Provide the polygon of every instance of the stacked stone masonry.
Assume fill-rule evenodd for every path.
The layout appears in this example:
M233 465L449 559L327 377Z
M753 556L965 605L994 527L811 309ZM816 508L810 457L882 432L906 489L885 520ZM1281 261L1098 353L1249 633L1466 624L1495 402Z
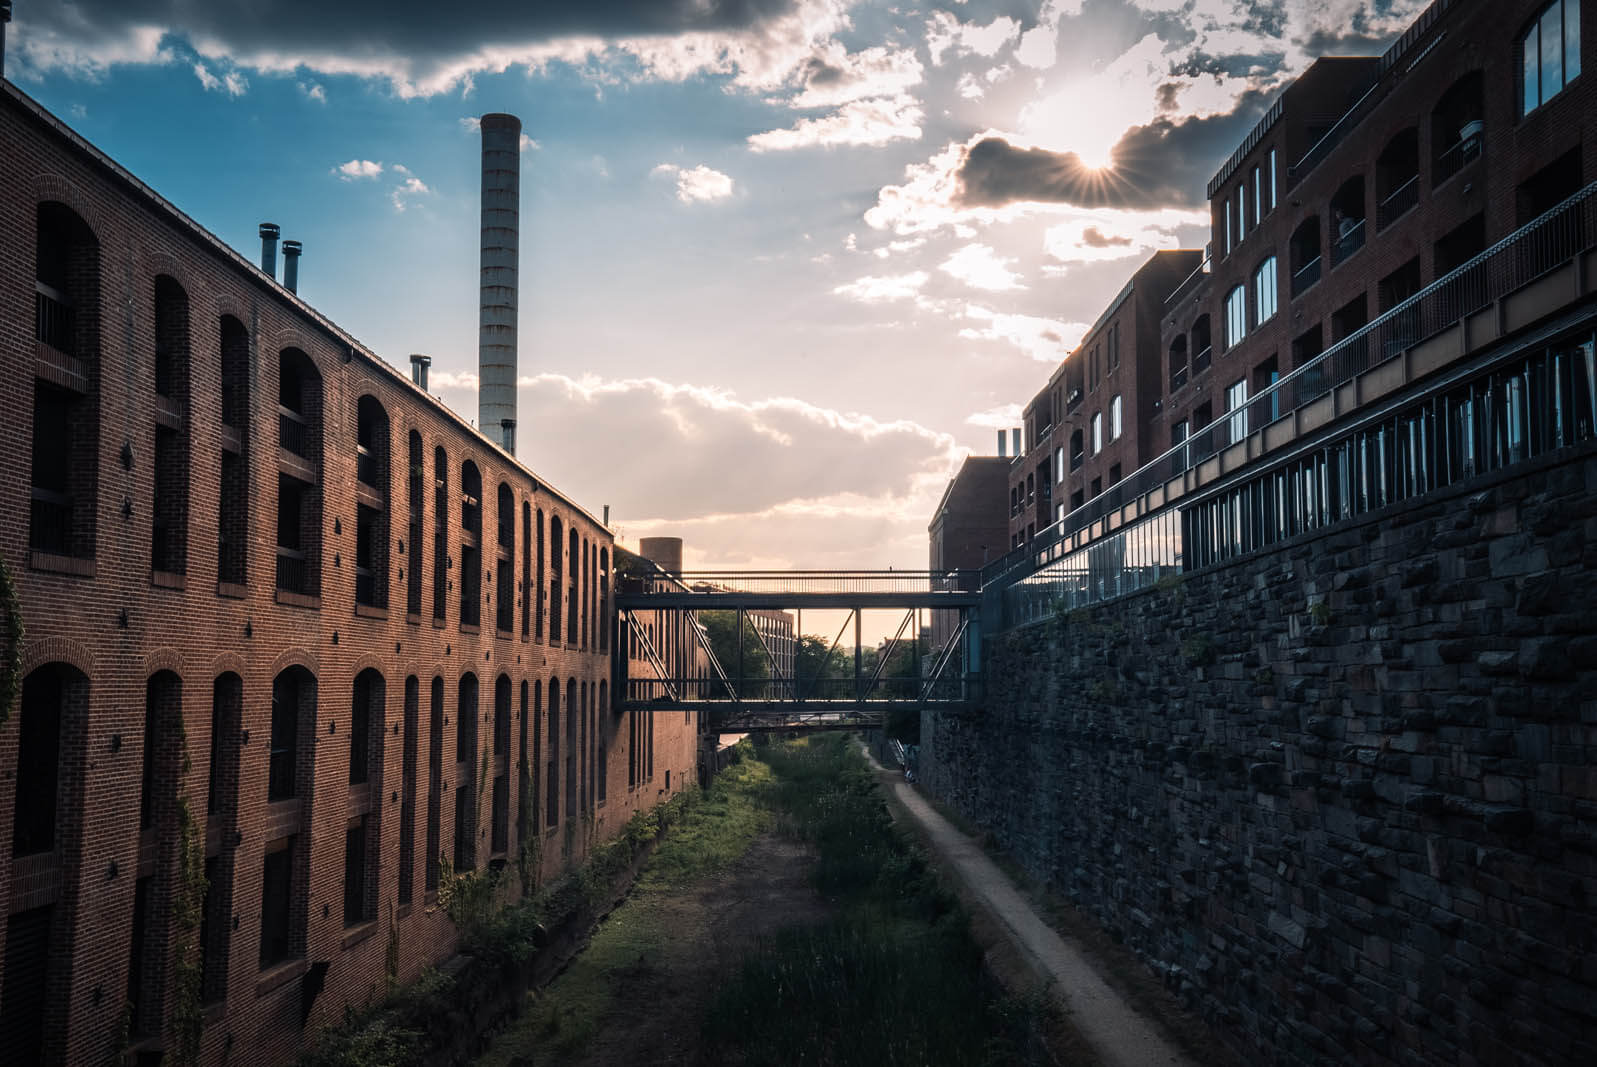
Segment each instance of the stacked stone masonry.
M1165 581L1158 588L1008 633L988 645L986 706L963 715L925 714L921 777L927 788L994 833L1002 848L1131 948L1244 1058L1291 1064L1565 1064L1597 1062L1597 546L1597 451L1588 446L1286 543L1277 550Z

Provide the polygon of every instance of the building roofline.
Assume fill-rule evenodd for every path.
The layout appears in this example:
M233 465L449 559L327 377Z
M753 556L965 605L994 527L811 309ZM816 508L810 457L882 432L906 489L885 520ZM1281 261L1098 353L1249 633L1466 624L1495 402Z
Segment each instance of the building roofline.
M389 377L392 383L404 386L414 399L430 402L437 414L455 425L456 429L488 446L499 457L518 469L537 487L553 496L603 530L605 526L586 509L557 490L434 395L421 389L409 377L295 294L287 291L253 262L217 237L7 79L0 78L0 99L6 99L88 161L98 167L186 235L275 298Z

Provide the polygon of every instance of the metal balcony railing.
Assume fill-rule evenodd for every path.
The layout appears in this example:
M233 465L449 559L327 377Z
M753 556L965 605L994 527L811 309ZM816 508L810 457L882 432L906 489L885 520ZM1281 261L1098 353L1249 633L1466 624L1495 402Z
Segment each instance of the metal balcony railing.
M74 314L71 299L66 294L36 280L36 339L67 355L76 355L74 336Z
M1288 415L1369 368L1372 352L1382 361L1456 323L1466 315L1514 291L1597 244L1597 185L1596 181L1286 375L1258 394L1253 403L1263 405L1270 396L1279 397L1279 414ZM1013 582L1060 555L1060 543L1238 442L1231 434L1231 420L1223 417L1144 465L1121 482L1094 497L1039 534L1030 543L983 568L983 582Z
M377 458L367 447L357 445L356 453L357 465L357 479L362 483L374 489L379 487L379 464Z
M1188 378L1188 368L1184 363L1178 367L1172 369L1170 379L1169 392L1173 393L1185 385Z
M69 495L33 486L31 493L29 543L32 549L49 554L65 556L71 554L73 503Z
M1399 218L1417 205L1419 196L1419 177L1417 172L1379 203L1377 207L1377 229L1384 230Z
M1440 185L1470 163L1479 158L1482 152L1482 139L1478 131L1474 135L1460 139L1436 157L1432 170L1432 187Z
M309 459L310 443L310 435L308 421L297 412L279 405L279 437L281 447L295 455Z
M1314 258L1296 270L1293 274L1291 282L1291 295L1295 298L1318 282L1321 278L1322 268L1322 259L1317 253Z
M1206 345L1193 357L1192 368L1192 374L1194 378L1210 366L1212 354L1212 346Z
M276 550L276 588L281 591L302 595L310 595L309 582L309 568L306 552L279 545Z
M1331 252L1331 266L1334 268L1364 246L1365 240L1365 220L1361 218L1344 227L1338 238L1333 242Z

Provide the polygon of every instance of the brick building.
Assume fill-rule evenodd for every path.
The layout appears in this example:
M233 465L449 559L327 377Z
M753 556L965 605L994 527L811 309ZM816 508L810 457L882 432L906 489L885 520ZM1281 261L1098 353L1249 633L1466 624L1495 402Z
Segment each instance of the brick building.
M546 877L566 868L631 815L688 784L696 753L695 715L654 730L640 774L638 733L611 712L614 542L603 524L14 89L0 82L0 365L8 385L0 393L0 546L25 620L20 698L0 739L0 1005L0 1046L8 1063L105 1063L126 1043L151 1062L171 1045L179 994L178 910L198 905L203 1061L285 1062L324 1024L453 952L456 932L435 901L444 871L527 859ZM184 840L206 881L183 875ZM653 767L681 768L664 786Z
M1059 559L1252 463L1419 383L1505 346L1518 331L1584 304L1591 288L1582 269L1568 287L1546 276L1578 259L1590 211L1584 201L1597 165L1594 88L1580 71L1594 34L1575 0L1436 0L1383 56L1320 59L1284 90L1208 185L1212 234L1207 253L1160 253L1149 259L1024 411L1025 448L1010 473L1009 533L1014 565ZM1246 518L1214 512L1199 542L1210 545L1269 537L1347 509L1354 482L1377 478L1369 499L1390 499L1389 483L1433 484L1440 464L1473 468L1502 427L1483 425L1493 388L1487 383L1482 398L1452 405L1452 427L1411 427L1412 442L1378 436L1349 448L1376 448L1379 459L1340 490L1326 484L1334 459L1292 483L1305 502L1245 502ZM1079 565L1099 590L1123 588L1122 552L1146 576L1179 562L1193 538L1164 527ZM1135 353L1135 381L1111 369L1117 324ZM1169 284L1176 263L1191 264L1178 284Z
M1012 461L1009 477L1009 546L1020 547L1089 498L1116 484L1152 456L1150 421L1162 396L1159 324L1168 295L1200 264L1201 254L1191 250L1158 251L1143 264L1023 412L1023 449Z
M1004 556L1009 532L1002 514L1010 473L1010 460L1002 456L990 457L968 456L946 488L929 525L929 569L935 574L953 571L979 571L986 563ZM958 611L934 608L930 617L930 649L939 651L953 635L958 625Z

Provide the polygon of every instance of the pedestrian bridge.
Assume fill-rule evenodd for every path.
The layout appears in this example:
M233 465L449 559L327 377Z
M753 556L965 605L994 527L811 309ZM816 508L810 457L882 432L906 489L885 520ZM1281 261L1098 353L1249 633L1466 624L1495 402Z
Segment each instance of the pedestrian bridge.
M723 730L846 729L880 725L888 712L965 706L979 695L979 571L713 571L670 574L657 570L622 577L615 596L620 638L629 654L617 658L625 675L617 687L620 711L709 711ZM894 630L876 648L864 648L863 612L887 612ZM660 634L682 634L680 641L702 655L668 655Z

